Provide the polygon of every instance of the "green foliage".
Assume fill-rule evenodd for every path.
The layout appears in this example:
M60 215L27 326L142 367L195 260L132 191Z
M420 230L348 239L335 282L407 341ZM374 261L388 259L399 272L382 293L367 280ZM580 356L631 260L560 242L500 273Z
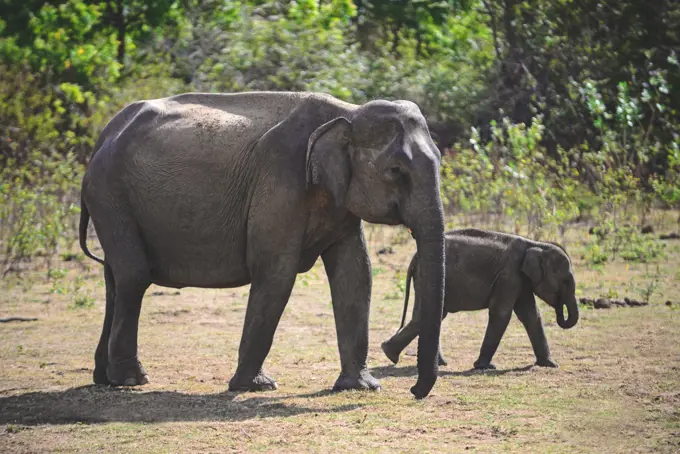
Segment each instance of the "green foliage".
M406 286L406 278L401 271L397 271L392 279L393 286L391 290L383 297L387 300L395 299L396 300L403 300L405 294Z
M481 140L477 130L473 130L469 148L455 147L458 151L444 161L442 172L442 189L443 197L449 209L457 208L467 212L490 212L515 219L527 227L528 234L536 237L556 235L561 225L578 214L578 206L576 202L577 175L571 168L567 155L560 151L558 160L547 156L540 144L543 127L539 117L528 128L523 124L512 124L506 117L501 125L491 124L491 140L485 143Z
M639 283L635 278L631 278L627 286L630 291L639 295L644 302L648 303L653 296L660 293L661 281L662 276L658 264L657 264L653 273L650 273L648 265L645 275L647 282Z
M68 269L62 268L51 268L48 273L48 279L51 283L50 293L67 297L70 302L69 309L81 309L94 307L95 300L85 288L85 276L79 275L72 279L69 278L69 273Z
M99 5L89 5L79 0L70 0L56 6L46 3L31 15L24 34L23 43L15 37L4 37L0 33L0 58L6 62L26 61L35 72L47 77L78 84L89 88L115 81L119 75L119 66L115 59L115 52L117 44L113 35L92 34L101 14Z
M60 246L70 247L75 237L74 215L79 213L79 207L72 203L73 193L79 189L83 168L71 153L62 158L43 154L36 151L29 158L25 166L16 166L11 158L0 172L0 219L0 243L4 257L4 266L12 264L39 254L50 256L56 254Z
M374 99L409 99L420 105L443 152L442 193L448 213L465 213L468 225L479 213L536 239L562 237L570 222L593 218L616 234L591 239L586 248L587 261L596 267L617 257L644 262L658 259L663 252L655 241L626 232L621 226L643 221L656 201L669 208L680 205L680 130L678 124L680 74L677 54L680 7L666 0L655 0L644 8L632 0L601 8L592 0L577 5L573 2L462 1L282 0L169 0L63 1L11 0L0 3L0 217L0 245L6 266L40 255L69 254L75 235L79 181L99 131L116 111L130 101L165 96L184 91L305 90L325 92L357 104ZM405 229L399 232L394 242L411 240Z
M594 242L589 242L586 246L586 252L583 257L588 265L594 267L600 266L605 264L609 260L609 256L604 248L597 242L593 241Z
M590 266L598 266L614 260L618 256L624 260L630 262L647 263L655 261L663 257L666 244L650 235L639 233L639 229L629 226L616 227L613 223L605 223L593 229L593 233L586 245L586 252L583 257Z

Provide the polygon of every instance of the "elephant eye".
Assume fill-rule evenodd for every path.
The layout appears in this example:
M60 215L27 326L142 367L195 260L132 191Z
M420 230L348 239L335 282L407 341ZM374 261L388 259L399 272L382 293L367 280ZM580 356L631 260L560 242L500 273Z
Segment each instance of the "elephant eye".
M385 181L394 184L401 186L410 184L410 180L406 171L401 167L397 165L394 165L387 168L383 171L383 177Z
M391 166L384 170L384 171L383 175L386 180L391 181L396 181L400 179L403 175L403 173L399 166Z

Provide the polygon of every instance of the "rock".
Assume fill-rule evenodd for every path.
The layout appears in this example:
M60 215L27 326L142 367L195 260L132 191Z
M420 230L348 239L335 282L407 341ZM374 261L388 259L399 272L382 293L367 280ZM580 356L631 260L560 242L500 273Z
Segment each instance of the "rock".
M680 239L680 235L674 232L673 233L667 234L662 234L658 237L662 240L675 239Z
M619 299L613 299L602 297L596 299L587 297L582 297L578 299L581 304L592 307L596 309L609 309L613 307L635 307L648 306L647 302L640 301L625 297L623 300Z
M596 309L600 309L607 308L605 309L611 308L611 301L606 298L600 298L595 301L594 306Z
M644 234L650 234L654 232L654 230L653 226L649 225L646 225L641 228L641 233Z
M582 297L580 298L579 299L579 303L583 305L590 306L592 306L594 302L591 298L586 297Z

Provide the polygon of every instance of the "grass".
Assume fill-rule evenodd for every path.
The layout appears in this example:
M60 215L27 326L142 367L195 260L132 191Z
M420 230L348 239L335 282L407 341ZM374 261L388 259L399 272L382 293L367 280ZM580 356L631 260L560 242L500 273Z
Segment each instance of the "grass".
M560 330L548 305L541 304L547 335L559 369L532 368L533 356L527 336L517 320L513 319L494 360L499 370L482 373L470 371L479 349L486 324L485 312L461 313L445 319L441 347L450 365L443 367L431 397L416 402L408 391L416 377L416 344L409 346L397 367L389 364L379 345L398 328L403 300L399 285L416 245L404 229L367 226L374 276L369 356L369 365L384 387L380 393L350 392L335 394L329 392L340 368L327 280L321 262L299 278L264 367L281 386L275 393L226 393L227 382L234 370L249 288L219 290L150 288L144 302L140 331L140 355L152 382L140 389L115 389L91 385L93 356L103 318L103 272L97 265L73 260L59 264L58 279L65 291L56 293L54 282L45 280L45 269L27 272L20 278L10 275L0 283L0 316L36 316L39 321L0 324L0 451L5 452L244 452L368 452L679 452L680 439L680 309L663 304L668 299L680 302L680 242L667 241L666 257L648 267L618 260L593 270L580 258L585 246L572 240L568 246L574 261L580 293L584 296L603 296L615 291L622 297L650 282L659 264L658 287L647 307L583 311L579 324L571 330ZM376 253L390 245L393 253ZM576 231L573 238L583 238L583 231Z

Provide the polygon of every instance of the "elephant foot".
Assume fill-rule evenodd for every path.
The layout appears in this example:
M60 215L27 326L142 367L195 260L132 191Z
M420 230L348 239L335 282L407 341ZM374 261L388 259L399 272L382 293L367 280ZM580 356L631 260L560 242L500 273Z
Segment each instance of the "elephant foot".
M438 356L438 364L441 366L447 366L448 364L444 357L440 354Z
M535 365L541 367L557 368L559 367L557 363L553 360L550 358L546 358L544 359L537 359Z
M366 369L363 369L356 378L341 373L334 386L332 391L357 390L364 390L379 391L381 388L379 381L372 376Z
M397 364L399 362L399 358L401 351L402 350L396 351L393 347L389 342L390 341L386 341L381 344L381 347L383 351L388 358L393 364Z
M494 370L497 368L496 367L493 363L479 360L477 360L474 364L474 368L478 370Z
M106 369L106 374L109 384L113 386L140 386L149 383L148 375L137 357L132 358L132 359L114 363L115 362L110 362ZM95 368L95 376L99 375L100 380L102 375L97 373L97 368ZM98 380L96 376L94 380Z
M230 380L228 389L230 392L241 391L250 391L254 392L263 391L270 391L277 390L278 386L275 380L269 377L262 372L261 372L251 379L242 379L236 375Z
M109 385L111 384L108 378L106 370L108 365L95 365L95 368L93 372L93 380L94 384L101 385Z

